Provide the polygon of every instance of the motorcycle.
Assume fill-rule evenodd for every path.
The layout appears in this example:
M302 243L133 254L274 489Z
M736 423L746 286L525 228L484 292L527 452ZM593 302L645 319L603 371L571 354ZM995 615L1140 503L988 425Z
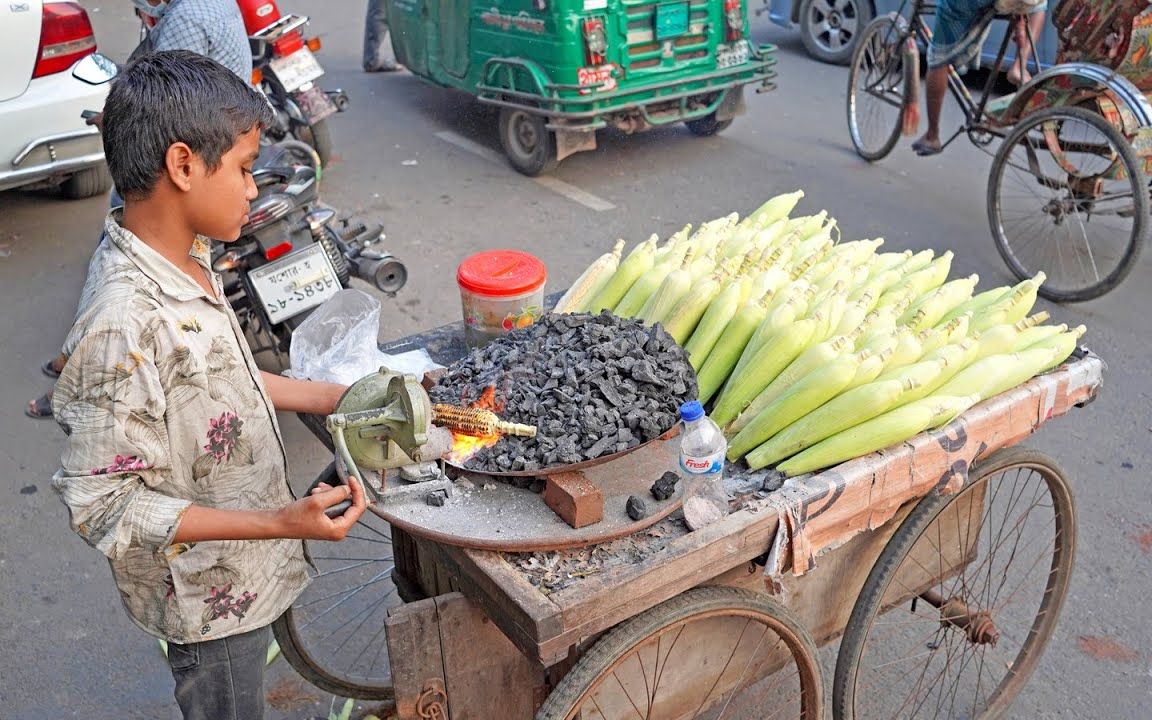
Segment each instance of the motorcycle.
M332 144L326 118L346 109L349 101L345 92L340 89L325 91L316 83L325 73L314 53L322 47L319 37L305 38L302 29L309 21L308 17L294 14L282 15L274 0L237 0L253 52L253 84L263 90L276 112L276 121L265 133L276 141L291 137L309 144L320 157L322 166L326 166L332 152Z
M249 340L252 352L272 351L282 363L289 349L292 333L315 308L349 284L352 276L368 281L385 294L393 297L407 282L407 267L383 247L385 236L381 226L342 215L319 200L317 167L298 159L312 152L309 147L298 141L288 140L263 148L252 175L259 190L239 239L231 243L213 243L213 269L222 275L226 296Z

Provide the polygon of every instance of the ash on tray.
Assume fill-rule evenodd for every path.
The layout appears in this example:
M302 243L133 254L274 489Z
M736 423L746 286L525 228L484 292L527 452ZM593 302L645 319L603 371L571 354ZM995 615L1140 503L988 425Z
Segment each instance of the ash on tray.
M466 404L480 397L486 388L495 386L500 416L507 421L537 425L538 432L535 438L506 437L468 459L467 467L481 471L522 471L575 463L626 450L658 437L675 425L680 404L697 396L696 378L685 353L660 326L647 327L639 321L622 319L605 312L596 316L581 314L548 314L527 328L517 330L474 351L450 367L429 393L434 403Z
M559 551L542 551L527 553L503 553L505 559L520 571L531 584L539 589L542 594L548 595L577 583L583 578L595 576L620 566L636 564L663 550L669 542L686 535L688 531L682 520L671 516L640 532L615 540L580 549Z

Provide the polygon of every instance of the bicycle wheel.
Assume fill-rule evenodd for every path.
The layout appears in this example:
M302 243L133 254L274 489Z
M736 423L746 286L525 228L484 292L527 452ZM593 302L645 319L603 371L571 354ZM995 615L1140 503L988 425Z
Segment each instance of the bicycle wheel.
M1116 287L1134 267L1147 233L1149 209L1149 187L1140 161L1123 135L1101 115L1081 107L1049 108L1025 117L1009 134L995 156L988 185L988 217L996 247L1013 273L1022 280L1044 270L1048 278L1039 291L1042 296L1057 302L1081 301L1099 297Z
M903 62L902 48L909 31L906 21L894 12L875 19L866 27L852 56L847 97L847 116L850 136L857 153L870 162L880 160L889 154L900 136L902 125L902 111L906 96L913 84L906 75L913 70Z
M591 648L556 687L536 716L536 720L670 720L738 718L799 718L821 720L823 709L823 687L814 644L808 634L787 609L763 595L733 588L710 587L690 590L618 626Z
M972 481L954 497L933 494L923 499L901 525L876 562L855 605L837 658L833 697L834 717L838 720L864 720L868 718L995 718L1002 715L1034 670L1055 627L1068 588L1075 549L1075 515L1072 494L1062 471L1051 459L1038 452L1015 448L995 453L972 470Z
M393 562L390 526L372 512L366 512L342 542L308 541L307 548L315 567L312 582L291 608L273 623L273 631L284 656L299 674L319 688L341 697L375 700L392 700L394 696L384 623L388 610L402 603L392 579ZM332 463L316 480L333 484L337 474Z

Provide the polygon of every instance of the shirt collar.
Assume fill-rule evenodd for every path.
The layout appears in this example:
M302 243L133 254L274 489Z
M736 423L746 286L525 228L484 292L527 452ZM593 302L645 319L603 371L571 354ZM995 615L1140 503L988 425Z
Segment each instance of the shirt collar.
M159 253L121 225L122 209L118 208L110 211L105 220L104 232L114 246L118 249L146 276L156 283L161 291L179 301L189 301L199 297L219 304L219 299L206 293L199 284ZM209 238L197 235L188 254L207 271L214 284L214 274L211 268L211 242Z

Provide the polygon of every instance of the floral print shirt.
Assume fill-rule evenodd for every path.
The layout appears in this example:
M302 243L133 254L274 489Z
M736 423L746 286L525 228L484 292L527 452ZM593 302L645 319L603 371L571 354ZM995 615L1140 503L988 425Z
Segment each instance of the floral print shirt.
M105 236L91 261L76 320L63 349L70 357L54 391L54 413L68 441L53 483L70 512L72 527L83 539L107 556L123 602L132 619L147 633L182 644L239 634L267 625L286 610L309 581L303 543L297 540L217 541L174 545L172 539L188 505L244 510L281 508L294 500L287 482L286 459L272 404L235 317L224 297L219 277L210 270L209 241L198 237L190 253L210 276L216 297L209 296L194 280L118 224L118 211L112 211L105 222Z

